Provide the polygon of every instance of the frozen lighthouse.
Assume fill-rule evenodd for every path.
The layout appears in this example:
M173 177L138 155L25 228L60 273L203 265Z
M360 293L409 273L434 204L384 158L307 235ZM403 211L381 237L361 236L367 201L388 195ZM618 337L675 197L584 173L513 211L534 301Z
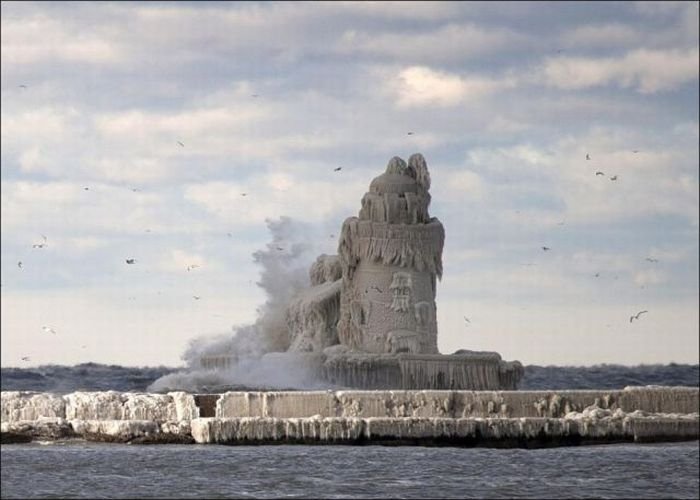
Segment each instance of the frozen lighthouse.
M408 163L397 157L391 159L384 173L374 179L363 198L359 217L350 217L343 224L339 245L339 254L342 271L338 336L340 343L350 348L369 353L390 353L437 354L436 281L442 275L442 252L444 241L444 229L438 218L432 218L428 215L430 179L425 160L419 153L409 157Z

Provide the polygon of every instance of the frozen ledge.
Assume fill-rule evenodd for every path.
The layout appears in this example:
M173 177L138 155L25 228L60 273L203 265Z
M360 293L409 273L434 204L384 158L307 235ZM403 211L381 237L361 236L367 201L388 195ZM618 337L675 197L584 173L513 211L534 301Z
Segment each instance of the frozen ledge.
M198 418L184 424L175 422L160 424L152 421L134 420L130 421L116 420L94 421L49 419L2 423L2 444L44 440L84 439L91 441L148 444L186 443L247 445L256 444L362 444L507 447L533 448L628 442L640 443L698 440L700 421L699 415L668 415L658 414L642 416L616 415L605 417L559 418L295 418L284 419L255 417L231 418Z
M611 391L409 391L329 391L227 392L222 394L194 395L181 392L158 394L108 392L78 392L65 395L14 391L2 392L2 439L3 443L42 439L81 439L141 443L349 443L440 444L458 446L548 446L615 442L666 441L698 439L699 388L647 386Z

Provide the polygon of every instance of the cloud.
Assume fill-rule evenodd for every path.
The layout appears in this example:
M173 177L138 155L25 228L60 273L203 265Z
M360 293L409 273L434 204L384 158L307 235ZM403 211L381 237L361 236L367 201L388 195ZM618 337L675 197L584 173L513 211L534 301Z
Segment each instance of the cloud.
M368 186L368 180L347 179L340 186L336 180L311 180L294 174L272 173L254 177L246 184L231 182L210 182L187 185L184 194L184 198L205 208L210 214L225 220L237 220L238 224L254 226L261 226L266 219L273 219L283 215L288 216L294 219L312 221L318 223L335 214L350 213L359 210L360 201Z
M30 65L42 63L52 64L58 61L102 66L126 61L126 53L119 44L103 38L103 34L99 33L85 25L79 31L68 28L59 19L52 19L44 15L38 14L26 19L2 20L2 41L1 54L4 65Z
M656 285L664 283L668 280L666 273L657 270L651 269L636 272L633 277L634 283L640 286L652 285Z
M199 274L203 271L206 272L218 268L217 263L205 258L204 256L181 249L172 249L165 254L158 263L158 268L165 271L177 273L190 272Z
M441 188L435 191L433 196L439 196L442 202L448 202L453 199L462 203L465 199L474 200L482 200L485 194L485 186L481 177L475 172L468 170L462 170L457 172L452 172L447 175L443 175L439 180L443 185Z
M568 90L573 90L613 84L623 88L632 88L644 94L673 90L698 78L698 48L687 50L669 50L665 51L640 49L632 51L620 58L592 58L570 57L551 58L545 61L542 71L543 80L546 85Z
M640 43L643 39L643 35L636 29L630 25L619 23L610 23L606 24L599 24L579 26L565 33L561 39L565 47L579 50L582 48L603 48L626 47Z
M395 78L386 82L388 87L395 97L395 103L398 107L453 106L467 100L475 100L502 89L512 87L514 82L506 80L495 80L478 76L463 77L446 72L434 70L423 66L413 66L401 70Z
M448 24L435 29L409 30L394 32L359 31L354 29L346 30L339 39L336 50L343 54L369 55L411 63L430 64L451 63L484 57L503 51L509 51L516 47L522 50L534 44L528 37L508 29L490 27L484 28L474 24Z

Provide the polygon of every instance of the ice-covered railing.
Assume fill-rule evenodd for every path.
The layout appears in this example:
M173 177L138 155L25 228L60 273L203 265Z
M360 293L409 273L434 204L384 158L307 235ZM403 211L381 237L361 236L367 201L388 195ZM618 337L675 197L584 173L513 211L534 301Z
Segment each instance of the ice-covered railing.
M70 420L149 420L158 422L190 420L199 417L199 411L193 395L182 392L173 392L166 394L140 393L123 393L114 391L98 392L75 392L63 396L50 393L39 393L23 391L3 391L1 399L2 409L0 414L2 422L10 422L28 420L36 420L40 418L60 418Z
M631 387L615 391L576 390L556 391L304 391L228 392L218 395L198 396L182 392L158 394L108 392L77 392L61 396L48 393L2 391L2 422L28 421L43 418L60 418L68 420L149 420L159 422L189 421L205 415L221 418L256 417L285 418L309 418L314 416L348 418L360 417L423 418L533 418L540 417L559 418L593 407L612 411L656 413L663 414L696 414L699 410L699 388L647 386L643 387Z
M443 444L455 446L493 445L498 446L539 446L648 441L653 442L698 439L700 424L698 412L698 387L635 387L617 391L326 391L302 392L229 392L217 395L119 393L114 391L90 393L78 392L62 396L42 393L2 392L2 443L30 440L80 438L91 440L139 443L306 443L313 442L336 443L390 442L408 444Z

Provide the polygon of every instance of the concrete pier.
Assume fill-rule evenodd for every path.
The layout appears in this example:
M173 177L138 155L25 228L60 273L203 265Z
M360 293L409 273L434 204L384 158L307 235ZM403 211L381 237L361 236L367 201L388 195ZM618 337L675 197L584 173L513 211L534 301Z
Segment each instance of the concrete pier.
M217 395L195 395L182 392L155 394L109 392L78 392L65 395L14 391L2 392L2 442L18 442L36 439L60 439L79 438L103 441L142 443L193 443L258 444L290 443L347 444L412 444L462 446L533 447L622 442L654 442L698 439L700 429L699 388L649 386L610 391L356 391L229 392Z

